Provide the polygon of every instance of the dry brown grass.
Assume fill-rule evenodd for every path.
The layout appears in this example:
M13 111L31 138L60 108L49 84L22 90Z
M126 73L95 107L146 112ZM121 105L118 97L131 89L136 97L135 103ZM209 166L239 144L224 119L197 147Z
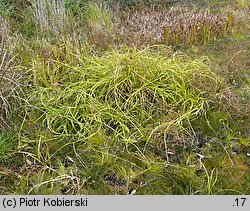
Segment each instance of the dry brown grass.
M152 44L164 43L173 45L178 44L192 44L194 43L205 44L212 41L225 34L232 23L231 17L228 18L213 14L208 11L200 10L190 6L176 6L167 11L162 9L155 11L151 9L145 9L141 11L127 12L124 15L124 20L121 25L124 36L128 44L140 45L144 46Z
M8 38L8 37L10 33L10 28L7 22L4 18L0 16L0 44L4 43Z
M5 129L10 127L10 125L9 120L12 114L16 109L19 105L20 99L18 99L22 92L21 85L19 81L21 77L20 74L20 70L16 60L17 56L14 52L13 54L13 49L9 48L7 44L5 43L1 43L0 46L0 131L4 131Z
M37 25L40 30L49 30L55 32L59 32L63 30L65 26L66 20L65 4L64 0L36 0L33 5L34 11L34 15Z

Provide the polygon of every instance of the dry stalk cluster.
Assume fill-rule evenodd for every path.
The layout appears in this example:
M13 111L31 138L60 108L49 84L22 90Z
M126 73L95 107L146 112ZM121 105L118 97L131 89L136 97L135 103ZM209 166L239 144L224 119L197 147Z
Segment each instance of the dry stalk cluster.
M66 21L66 15L65 4L64 0L36 0L34 3L34 13L37 24L40 28L42 30L50 30L55 32L59 32L60 31L64 28Z
M20 81L21 80L20 71L21 71L16 59L17 56L9 46L7 44L11 41L7 41L0 44L0 132L1 132L10 127L10 124L9 119L12 114L12 112L17 110L16 109L20 106L20 96L22 92Z
M0 18L0 44L4 43L6 39L7 40L8 38L8 34L9 36L10 30L7 22L1 15Z
M218 16L213 14L208 11L203 11L187 6L176 6L171 8L167 11L163 9L156 11L149 9L141 11L137 11L130 13L125 14L125 20L122 24L123 31L123 35L126 39L129 44L141 45L156 44L162 43L174 45L175 44L191 44L195 43L200 44L205 44L214 40L219 37L224 35L228 30L229 26L232 24L232 20L229 16L228 18Z

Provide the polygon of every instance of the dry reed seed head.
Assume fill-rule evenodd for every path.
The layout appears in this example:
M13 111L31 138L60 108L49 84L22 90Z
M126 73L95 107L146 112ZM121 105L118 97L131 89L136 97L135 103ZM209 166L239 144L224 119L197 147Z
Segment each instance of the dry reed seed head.
M227 19L213 14L208 11L201 11L191 7L177 6L171 8L167 11L164 10L156 11L151 10L137 11L128 15L125 19L125 23L126 24L122 23L123 28L123 32L128 41L143 45L159 43L173 44L184 43L188 43L190 44L194 42L202 43L207 39L207 41L211 41L222 35L227 24ZM166 36L166 30L169 33ZM178 36L178 40L174 39Z

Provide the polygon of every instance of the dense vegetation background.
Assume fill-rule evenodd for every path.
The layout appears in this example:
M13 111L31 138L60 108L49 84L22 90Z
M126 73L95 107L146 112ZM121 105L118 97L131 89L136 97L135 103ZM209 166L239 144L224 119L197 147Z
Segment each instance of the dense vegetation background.
M250 50L250 2L246 0L200 1L162 0L15 0L0 0L0 194L250 194L250 118L249 114Z

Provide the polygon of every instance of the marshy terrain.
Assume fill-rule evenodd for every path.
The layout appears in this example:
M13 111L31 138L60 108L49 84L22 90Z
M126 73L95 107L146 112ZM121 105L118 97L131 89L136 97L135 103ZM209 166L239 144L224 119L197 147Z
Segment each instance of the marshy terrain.
M180 194L250 194L250 14L250 2L246 0L189 0L91 0L0 0L0 194Z

